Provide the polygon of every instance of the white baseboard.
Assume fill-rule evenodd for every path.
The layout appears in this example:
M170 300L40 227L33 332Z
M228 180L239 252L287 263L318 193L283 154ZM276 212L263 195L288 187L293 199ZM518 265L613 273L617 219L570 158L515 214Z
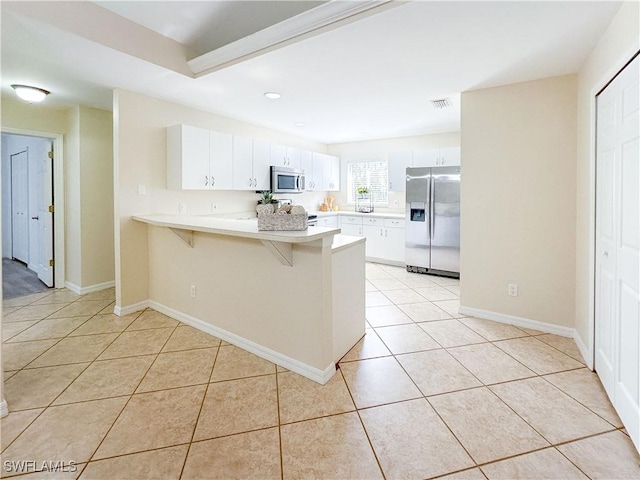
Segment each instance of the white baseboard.
M460 306L459 311L462 314L512 325L537 330L544 332L566 337L575 338L575 329L568 327L560 326L521 317L513 316L491 311L468 307Z
M3 399L0 403L0 418L2 418L8 415L9 412L8 407L7 401Z
M214 336L252 353L262 358L303 376L323 385L327 383L336 372L335 365L333 362L323 370L317 369L292 358L277 352L251 341L227 331L184 313L178 311L154 301L149 301L148 306L168 316L204 332Z
M593 371L594 367L593 357L590 353L588 348L583 341L576 329L574 332L573 338L582 356L586 363L588 368Z
M138 303L122 307L117 305L114 308L114 314L120 316L124 316L129 314L134 313L149 307L151 303L147 300Z
M115 286L115 281L111 281L98 284L91 285L86 287L81 287L74 284L68 281L65 282L65 287L73 292L77 294L82 295L99 291L107 289Z

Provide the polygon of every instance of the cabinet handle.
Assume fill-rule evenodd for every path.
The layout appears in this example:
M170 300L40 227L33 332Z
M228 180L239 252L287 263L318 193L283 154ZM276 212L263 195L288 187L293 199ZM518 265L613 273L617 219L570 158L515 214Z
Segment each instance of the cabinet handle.
M385 237L389 236L386 234L388 234L388 230L385 229Z
M214 186L215 184L215 177L212 176L211 179L211 186Z
M249 186L251 187L253 183L253 179L250 178L249 181Z
M208 186L208 176L205 176L205 186Z

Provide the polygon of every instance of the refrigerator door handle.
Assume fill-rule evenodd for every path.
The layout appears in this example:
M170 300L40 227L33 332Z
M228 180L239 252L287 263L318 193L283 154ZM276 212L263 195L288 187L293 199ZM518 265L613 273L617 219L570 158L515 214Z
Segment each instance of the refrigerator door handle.
M430 214L429 212L430 219L430 238L433 239L435 232L435 179L432 174L430 177Z

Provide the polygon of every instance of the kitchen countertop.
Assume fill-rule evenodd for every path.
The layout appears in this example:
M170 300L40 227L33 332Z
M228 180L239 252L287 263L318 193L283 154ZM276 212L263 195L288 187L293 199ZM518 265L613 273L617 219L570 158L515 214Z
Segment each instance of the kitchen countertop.
M155 214L153 215L139 215L133 216L134 220L155 226L214 234L256 239L260 240L290 243L303 243L310 242L341 233L339 228L316 227L302 231L258 231L257 218L245 219L233 219L208 216L196 216L164 214Z

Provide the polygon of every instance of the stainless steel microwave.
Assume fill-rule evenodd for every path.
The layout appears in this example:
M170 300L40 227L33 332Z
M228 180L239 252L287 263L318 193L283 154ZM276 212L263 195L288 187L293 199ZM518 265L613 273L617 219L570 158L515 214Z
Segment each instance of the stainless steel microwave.
M305 191L305 178L304 171L298 169L275 166L271 166L271 193L301 193Z

